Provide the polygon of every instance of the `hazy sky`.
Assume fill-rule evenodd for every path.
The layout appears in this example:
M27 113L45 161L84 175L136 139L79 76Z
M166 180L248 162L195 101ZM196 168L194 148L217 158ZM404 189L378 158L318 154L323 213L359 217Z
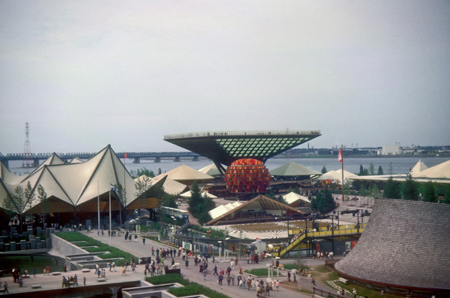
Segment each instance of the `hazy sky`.
M97 152L110 143L115 151L179 151L183 149L162 140L165 134L215 130L321 130L322 136L310 142L310 146L327 147L359 143L359 147L389 145L399 142L403 145L450 145L450 1L405 0L329 1L96 1L28 1L4 0L0 3L0 153L24 152L25 122L30 124L31 152Z

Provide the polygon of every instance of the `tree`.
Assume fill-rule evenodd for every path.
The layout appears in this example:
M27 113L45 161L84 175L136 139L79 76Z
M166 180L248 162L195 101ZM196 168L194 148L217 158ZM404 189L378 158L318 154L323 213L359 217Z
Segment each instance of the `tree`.
M361 176L369 175L369 170L367 168L363 168L363 167L364 166L360 165L360 171L358 175Z
M321 213L325 213L330 211L336 207L336 204L330 192L326 187L325 189L319 192L314 200L314 205L312 201L311 205L312 207L317 210Z
M378 169L377 175L384 175L384 172L382 166L380 165Z
M120 208L119 209L120 224L120 228L122 228L122 220L126 213L125 212L127 201L126 190L118 181L117 184L112 185L118 190L116 193L117 197L118 196ZM123 216L122 214L123 212Z
M407 179L402 185L401 191L403 200L410 200L417 201L419 198L418 183L414 180L413 180L411 175L409 174Z
M138 199L140 204L140 209L141 209L145 206L149 199L144 197L143 195L150 187L152 183L151 184L151 180L148 176L144 175L140 175L138 180L135 184L135 188L136 190L134 194Z
M326 165L324 165L321 171L323 175L324 174L328 172L325 166Z
M203 200L202 199L197 181L194 180L191 186L191 196L188 201L188 205L189 205L188 209L191 214L195 217L197 218L201 213Z
M294 190L294 193L299 194L300 194L300 191L299 186L296 186Z
M369 174L371 175L375 175L375 167L372 161L369 166Z
M393 175L394 174L392 162L390 162L389 165L388 169L388 173L389 175Z
M400 199L401 197L400 186L398 182L394 181L392 175L387 181L385 186L384 189L383 197L385 198L396 199Z
M361 197L362 196L368 196L369 194L369 193L366 189L364 185L362 183L360 190Z
M375 198L379 197L380 193L380 192L378 188L377 184L373 184L373 186L371 192L371 196Z
M19 220L21 224L22 222L22 217L24 209L27 203L27 201L25 197L25 193L22 187L18 185L15 189L13 194L8 193L6 198L4 198L3 205L4 208L8 210L12 213L18 213L20 218ZM22 223L20 226L22 230Z
M141 169L137 169L137 177L140 177L144 175L151 178L155 177L154 173L153 171L148 169L144 167Z
M443 203L450 204L450 185L447 185L445 188L444 196L444 200Z
M424 201L429 202L436 202L438 201L438 197L436 193L435 185L430 181L425 184Z
M50 213L50 202L48 198L47 199L47 194L45 191L44 187L40 184L39 184L37 189L38 195L39 205L41 216L43 227L44 229L44 224L46 219L46 215Z
M358 176L364 176L364 169L361 163L360 168L360 170L358 174Z

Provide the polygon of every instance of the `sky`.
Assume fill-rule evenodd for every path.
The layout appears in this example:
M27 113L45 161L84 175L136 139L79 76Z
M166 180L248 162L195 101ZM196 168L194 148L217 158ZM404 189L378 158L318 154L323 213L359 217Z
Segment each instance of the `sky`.
M33 153L62 152L97 152L110 143L115 152L180 151L184 149L163 140L165 135L189 132L227 130L320 130L322 135L308 143L313 147L355 146L364 147L390 145L450 145L450 1L418 0L319 1L139 1L38 1L0 0L0 152L4 154L24 152L26 121L30 127L29 141Z

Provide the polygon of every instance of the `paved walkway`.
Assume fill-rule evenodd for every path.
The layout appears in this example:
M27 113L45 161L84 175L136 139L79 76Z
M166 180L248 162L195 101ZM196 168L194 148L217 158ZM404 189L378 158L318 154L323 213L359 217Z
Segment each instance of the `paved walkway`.
M249 291L246 289L240 289L237 285L233 286L228 286L225 279L222 286L218 285L217 280L217 276L213 276L212 272L214 265L225 270L228 266L230 262L218 262L212 263L211 258L209 261L209 273L206 277L206 282L203 278L203 274L199 272L199 267L194 266L193 258L189 260L189 266L187 269L181 257L175 257L175 263L180 263L181 272L183 276L189 280L206 286L217 291L225 294L231 297L255 297L256 293L255 289ZM112 237L111 241L113 246L130 253L138 257L146 257L151 256L151 251L152 245L155 249L168 248L172 247L146 239L145 246L142 242L142 238L138 238L136 243L134 239L131 241L125 241L123 237ZM279 291L271 291L270 296L287 298L310 297L310 295L304 294L297 291L290 290L282 287L283 283L288 283L286 271L283 271L283 277L280 276L280 287ZM271 263L268 261L263 261L258 264L246 264L246 260L242 260L241 266L243 271L250 269L266 267L266 265ZM310 278L300 278L300 286L311 291L313 286ZM306 265L323 265L325 261L314 259L306 259ZM333 290L320 283L316 282L316 288L320 288L327 291L333 292ZM280 263L283 264L293 263L295 259L282 259ZM109 237L103 236L99 240L109 245ZM142 265L137 267L138 274L141 276L145 268ZM237 278L239 266L232 271ZM86 234L98 240L96 233ZM273 274L276 276L276 272Z
M99 285L92 269L90 273L84 273L80 271L71 271L57 276L38 274L34 277L24 279L24 286L22 287L13 283L12 277L6 277L0 278L1 282L7 281L10 294L16 293L37 292L41 290L57 289L61 289L62 279L63 274L67 277L77 274L79 281L79 287L83 287L83 280L86 276L86 286L90 286ZM231 297L244 298L255 297L256 293L255 289L249 291L246 289L241 289L237 286L228 286L225 280L222 286L217 285L217 276L212 276L212 270L216 264L218 268L226 269L229 264L224 262L212 264L211 258L209 264L211 274L207 274L206 281L203 278L203 274L199 272L199 268L195 266L193 259L190 259L189 268L185 267L181 257L176 257L175 262L180 264L181 272L183 276L189 280L206 286ZM137 239L141 241L126 241L121 237L112 237L112 246L116 247L132 254L138 257L146 257L151 256L151 247L160 248L164 247L169 248L169 246L146 239L146 244L143 245L141 237ZM103 284L144 280L144 265L139 265L135 273L127 272L127 276L122 276L120 267L117 268L117 272L110 272L106 268L106 282L101 283ZM310 295L305 294L285 288L282 285L288 283L286 273L286 271L282 272L284 276L280 276L280 287L279 291L271 291L270 296L287 298L310 297ZM266 267L269 261L263 261L258 264L247 264L245 259L241 265L243 271L250 269ZM299 278L298 279L301 288L312 291L311 278ZM324 264L324 260L309 259L305 260L306 265L315 266ZM316 282L316 288L332 292L333 290L320 283ZM293 263L295 259L284 259L279 263L284 264ZM109 237L105 236L99 238L104 243L109 244ZM41 285L41 289L32 290L31 286L37 284ZM231 272L237 277L239 266ZM93 233L88 234L83 232L97 240L97 235Z

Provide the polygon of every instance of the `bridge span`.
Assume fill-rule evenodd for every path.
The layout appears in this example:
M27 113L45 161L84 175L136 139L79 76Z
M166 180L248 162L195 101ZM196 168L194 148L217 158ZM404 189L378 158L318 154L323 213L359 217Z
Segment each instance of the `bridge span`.
M153 159L156 163L161 161L163 159L171 159L175 162L179 162L183 159L190 159L193 161L198 161L201 156L192 152L119 152L115 155L119 158L123 159L126 153L127 159L133 159L133 163L140 163L141 159ZM0 151L0 161L9 169L9 161L22 160L32 160L31 167L36 167L40 164L40 160L48 159L53 153L33 153L29 154L21 153L10 153L3 155ZM77 153L54 153L62 159L68 162L76 158L87 160L98 154L98 152L92 153L81 152Z

